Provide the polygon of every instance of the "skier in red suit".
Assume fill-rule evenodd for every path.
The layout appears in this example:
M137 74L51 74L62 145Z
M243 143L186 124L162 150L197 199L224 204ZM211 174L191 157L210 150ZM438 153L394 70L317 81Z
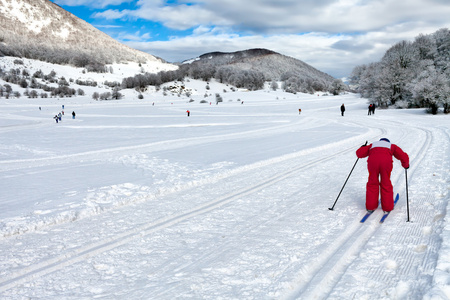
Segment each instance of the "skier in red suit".
M366 208L369 212L377 209L379 192L381 195L381 206L384 212L389 212L394 209L393 192L393 187L390 178L391 172L393 168L393 161L392 156L401 161L402 167L409 169L409 157L401 148L394 144L391 144L389 140L385 138L379 140L367 146L360 147L356 152L357 157L360 158L369 157L367 162L368 166L369 176L366 188Z

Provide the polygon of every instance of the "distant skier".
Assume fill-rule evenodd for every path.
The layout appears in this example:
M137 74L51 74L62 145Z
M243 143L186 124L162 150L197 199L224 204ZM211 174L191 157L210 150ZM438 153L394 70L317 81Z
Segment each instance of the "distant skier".
M376 106L374 102L372 105L372 114L375 114L375 110Z
M53 118L55 119L56 123L58 123L59 119L57 115L56 114Z
M61 111L58 115L59 122L60 121L62 121L62 116Z
M186 111L188 118L190 115L190 111L188 110Z
M73 110L72 114L72 118L75 119L76 114L75 113Z
M378 199L380 193L381 195L381 206L384 212L390 212L394 207L393 188L390 177L393 167L393 163L392 156L401 161L402 166L407 170L409 167L409 157L401 148L394 144L391 144L387 138L383 138L367 146L363 145L356 152L357 158L363 158L368 156L367 164L369 173L369 177L366 187L366 208L369 212L378 208Z
M371 103L368 107L368 115L371 115L372 114L373 106Z
M299 110L299 115L300 115L302 111L299 107L298 112Z
M345 108L344 104L342 104L340 108L341 112L341 116L344 116Z

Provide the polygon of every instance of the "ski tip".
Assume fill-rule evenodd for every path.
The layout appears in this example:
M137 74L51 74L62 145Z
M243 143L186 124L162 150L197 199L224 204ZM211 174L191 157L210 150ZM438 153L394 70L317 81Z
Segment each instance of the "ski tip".
M399 198L399 193L397 193L395 198L394 201L394 205L398 202Z
M384 216L381 218L379 223L381 224L384 223L385 219L387 218L388 214L384 214L386 215L382 215Z

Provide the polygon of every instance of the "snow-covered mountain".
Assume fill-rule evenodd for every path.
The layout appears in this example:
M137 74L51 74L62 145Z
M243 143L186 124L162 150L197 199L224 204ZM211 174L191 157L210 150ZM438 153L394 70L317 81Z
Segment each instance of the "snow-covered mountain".
M108 71L110 65L131 62L138 63L140 68L132 76L141 73L157 73L161 71L170 71L178 69L177 65L168 63L150 54L136 50L124 45L50 1L46 0L0 0L0 57L4 56L33 59L60 65L70 65L84 69L89 72L103 73ZM263 80L283 81L292 80L288 86L293 92L300 91L304 92L325 91L333 84L334 78L297 59L283 55L267 49L249 49L230 53L213 52L204 54L195 59L179 64L184 70L189 69L185 74L201 73L204 80L204 75L217 78L217 71L221 71L222 76L233 74L232 78L259 78L259 84L251 84L257 88L261 88ZM247 86L240 82L228 82L229 84ZM121 82L122 78L116 80Z
M120 43L99 30L48 0L0 0L0 56L6 55L11 56L31 58L59 64L72 64L79 67L91 66L131 61L140 63L151 62L165 63L162 59L134 49ZM169 69L173 69L173 65L167 64Z
M220 52L213 52L204 54L196 58L182 62L185 64L191 64L203 67L213 66L214 67L226 66L238 70L249 70L262 72L267 80L282 80L294 76L305 79L317 80L330 83L336 79L331 76L320 71L300 60L266 49L256 48L228 53Z

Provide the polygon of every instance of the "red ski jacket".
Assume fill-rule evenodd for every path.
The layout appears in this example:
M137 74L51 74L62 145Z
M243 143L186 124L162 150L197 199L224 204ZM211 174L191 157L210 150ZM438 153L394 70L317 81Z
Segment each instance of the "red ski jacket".
M370 163L371 160L386 159L387 154L388 156L389 154L392 160L392 156L401 161L402 167L409 168L409 157L401 148L394 144L392 144L386 141L377 141L367 146L363 146L359 148L356 152L357 158L363 158L369 156L368 163Z

